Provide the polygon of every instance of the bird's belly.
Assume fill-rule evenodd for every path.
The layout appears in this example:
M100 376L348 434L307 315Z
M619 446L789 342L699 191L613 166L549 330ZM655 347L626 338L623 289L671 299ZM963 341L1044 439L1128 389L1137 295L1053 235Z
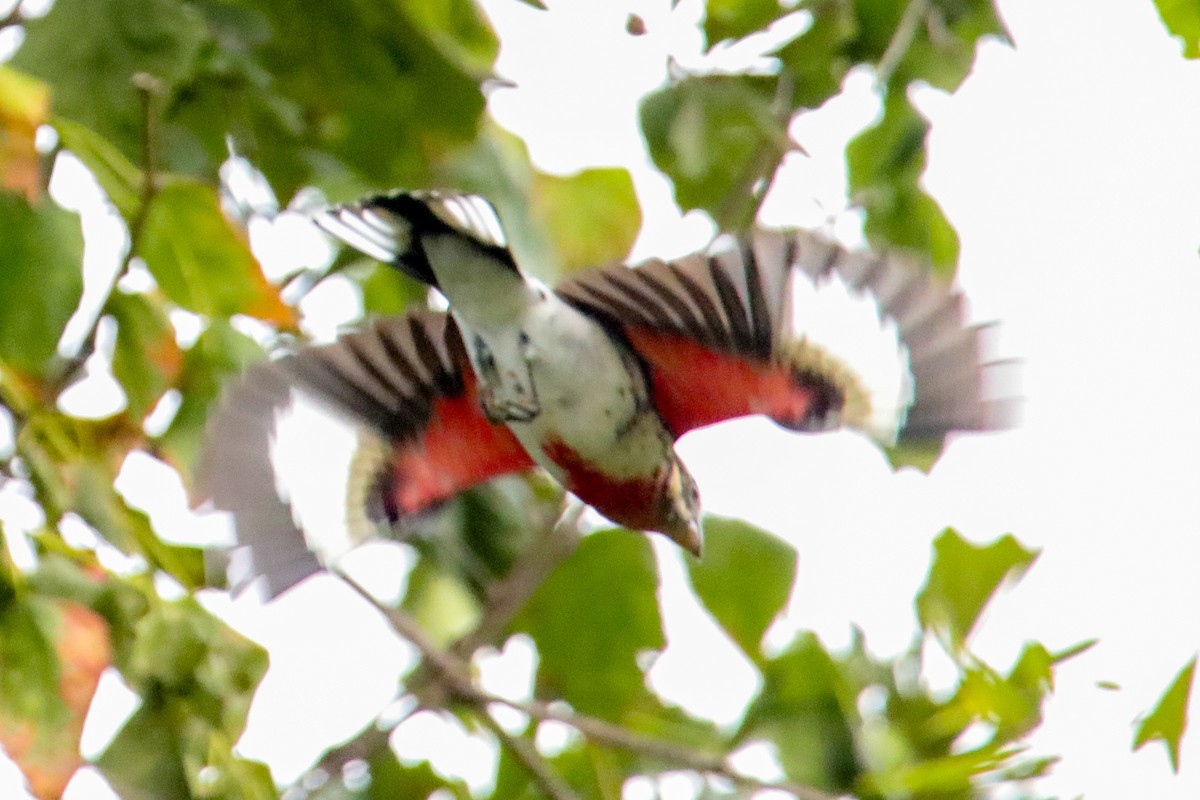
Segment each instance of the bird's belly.
M631 354L625 353L598 324L569 308L548 319L532 320L528 331L535 348L530 364L530 373L541 411L530 420L507 423L534 460L570 488L579 482L572 479L573 464L583 463L615 479L639 478L654 474L666 456L671 440L649 403L645 375ZM563 453L572 453L571 459L562 458Z

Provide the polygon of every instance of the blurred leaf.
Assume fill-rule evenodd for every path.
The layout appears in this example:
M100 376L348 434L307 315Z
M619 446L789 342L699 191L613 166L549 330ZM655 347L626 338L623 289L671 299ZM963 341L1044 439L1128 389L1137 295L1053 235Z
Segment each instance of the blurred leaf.
M128 226L136 218L140 204L143 178L142 171L125 157L113 144L83 125L59 116L53 123L62 145L79 159L91 172Z
M472 0L446 0L442 2L407 3L402 9L443 56L472 76L480 80L489 76L499 48L498 41L480 12L479 6Z
M642 215L630 174L625 168L592 168L564 178L539 173L534 176L531 192L533 221L549 236L561 269L569 271L602 265L625 257L636 239L642 225Z
M190 597L176 602L158 602L139 623L132 654L124 673L125 680L143 695L143 704L119 731L95 763L123 798L189 798L197 796L267 800L278 796L266 768L233 756L232 747L242 733L253 692L267 667L266 652L215 618Z
M928 123L902 95L889 97L885 103L883 118L856 136L846 147L848 186L852 199L866 211L865 232L876 248L900 247L913 250L929 259L937 272L947 277L953 275L958 256L958 238L936 202L920 188L919 181L925 167L925 146Z
M76 603L29 596L25 601L11 600L0 612L0 743L21 769L35 798L58 798L82 761L77 745L101 672L109 665L111 655L105 622L98 614Z
M813 18L811 26L799 36L777 49L775 54L780 60L783 72L793 84L792 102L796 108L814 109L839 92L844 77L854 62L850 54L858 26L854 12L852 0L820 0L804 4Z
M440 645L447 645L473 628L477 624L480 612L478 601L461 579L428 558L422 558L409 574L406 593L402 605L429 635L434 642Z
M1185 58L1193 59L1200 58L1200 3L1195 0L1155 0L1155 4L1161 17L1171 34L1180 39L1183 46L1183 54Z
M178 385L182 396L181 403L169 427L157 441L159 451L184 477L185 483L189 480L192 466L198 453L211 405L218 397L225 380L244 371L247 367L266 356L263 349L252 339L233 328L226 320L213 320L185 353Z
M855 753L853 729L858 723L854 705L859 690L847 683L838 664L812 633L800 634L787 650L762 665L763 685L758 697L750 706L737 737L739 743L766 738L776 745L781 765L790 780L834 792L846 792L850 790L860 770Z
M32 203L39 199L41 192L41 160L36 147L36 131L48 118L50 100L48 87L42 82L0 64L0 188L19 191Z
M711 614L752 661L761 662L760 642L768 627L784 607L792 591L796 573L796 553L793 547L773 535L742 521L709 515L704 520L704 558L689 559L686 564L692 587Z
M152 567L163 570L190 590L203 584L203 557L199 548L169 544L158 537L145 514L129 506L114 487L114 482L127 453L142 441L142 432L123 415L103 420L85 420L73 418L52 410L42 410L30 416L18 437L18 449L29 470L29 479L51 524L56 524L63 514L71 510L123 553L143 555Z
M44 17L28 20L25 39L13 59L13 64L51 84L54 113L75 120L117 146L126 158L140 160L144 135L143 106L132 79L136 73L147 73L161 83L168 98L191 73L207 37L203 20L193 6L172 0L58 0ZM156 104L162 107L165 97Z
M658 581L652 553L645 537L613 528L584 537L577 550L545 579L514 623L514 630L527 632L535 641L540 657L537 678L539 691L564 699L578 711L616 721L635 709L647 694L638 654L659 651L665 645L656 595Z
M109 297L104 310L113 316L117 324L117 333L112 362L113 375L121 385L127 400L129 413L139 422L153 408L164 392L174 384L182 369L183 354L176 342L175 333L163 308L144 295L136 295L116 290Z
M998 13L992 0L935 0L926 15L925 24L917 27L917 34L893 75L894 85L906 87L919 80L947 92L956 91L969 74L973 65L978 41L982 36L990 36L1006 43L1010 42L1009 34Z
M183 755L180 751L176 726L163 709L144 704L124 724L101 755L95 761L96 766L123 800L192 800L183 763Z
M746 230L753 223L761 198L755 197L755 189L771 178L784 155L794 147L787 135L788 116L775 107L776 78L765 76L734 75L709 75L686 78L643 98L640 111L641 126L653 161L675 184L675 199L683 210L702 209L708 212L723 231Z
M1180 744L1187 725L1187 711L1196 668L1197 658L1193 657L1183 668L1163 694L1154 708L1139 721L1132 749L1137 750L1150 741L1162 741L1167 748L1172 770L1177 773L1179 769Z
M728 39L738 39L757 32L765 28L785 13L778 0L706 0L704 30L707 50L716 44Z
M890 796L925 797L971 797L972 778L999 769L1020 751L989 745L975 750L928 759L887 773L871 775L863 784L866 791Z
M954 529L946 528L934 542L934 560L925 584L916 600L919 621L924 628L936 634L953 656L962 650L980 614L1002 582L1008 579L1018 579L1037 557L1037 551L1025 549L1012 535L1005 535L989 545L978 546L964 539Z
M206 56L176 107L175 125L213 164L223 159L229 135L236 150L261 169L282 201L306 184L345 186L349 180L372 186L417 186L429 184L430 167L448 148L473 139L485 104L478 86L497 44L476 9L461 0L435 4L299 4L254 0L236 8L215 0L198 3L221 47Z
M906 440L901 439L896 445L885 448L884 453L893 469L900 469L904 467L912 467L924 473L928 473L940 457L944 448L944 439L928 439Z
M164 571L187 589L196 589L204 584L204 569L203 552L197 547L170 544L163 541L153 529L146 514L129 506L113 486L115 474L101 465L89 460L76 464L69 478L76 491L73 506L77 513L106 539L126 553L143 555L152 567Z
M163 187L151 204L139 248L148 268L167 297L182 307L200 314L226 316L241 313L284 326L294 326L297 320L295 310L283 304L276 288L267 282L244 236L233 227L222 213L215 189L198 183L176 180Z
M0 189L0 229L3 233L3 247L0 251L0 358L12 366L34 376L46 376L64 327L78 305L82 292L81 260L83 243L78 216L47 203L32 208L23 197Z
M428 293L428 287L405 275L395 268L385 265L376 263L371 266L366 278L360 282L364 314L395 315L403 314L410 306L423 304Z

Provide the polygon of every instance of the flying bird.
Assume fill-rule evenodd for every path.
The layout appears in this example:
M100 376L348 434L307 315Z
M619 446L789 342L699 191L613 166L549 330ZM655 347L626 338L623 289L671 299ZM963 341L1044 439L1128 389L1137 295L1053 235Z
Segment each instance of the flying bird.
M441 292L449 311L421 309L371 322L327 345L307 347L252 367L226 396L209 429L198 485L215 507L232 512L238 539L273 596L320 568L277 488L269 453L276 417L297 390L372 433L385 445L355 471L355 500L392 521L422 511L488 479L539 467L602 515L627 528L663 533L692 554L701 554L700 502L695 482L672 445L684 432L732 418L762 413L789 430L812 432L844 427L862 430L885 444L910 440L940 440L952 430L986 430L1006 426L1012 401L991 391L989 375L1002 365L982 357L981 328L966 323L962 295L904 258L849 252L811 233L754 231L704 254L584 271L551 288L520 270L493 206L480 196L428 191L390 193L331 207L315 218L325 232ZM806 336L801 288L836 278L847 287L874 295L880 321L895 332L902 379L884 392L864 381L857 366Z

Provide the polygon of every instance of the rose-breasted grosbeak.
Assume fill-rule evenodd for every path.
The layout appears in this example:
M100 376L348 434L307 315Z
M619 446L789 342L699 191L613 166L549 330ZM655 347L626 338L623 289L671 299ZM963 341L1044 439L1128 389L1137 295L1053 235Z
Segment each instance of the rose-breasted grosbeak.
M211 426L199 484L216 507L233 512L238 537L274 595L318 568L286 504L278 498L268 452L275 417L296 388L379 435L390 447L373 500L392 517L415 513L489 478L539 466L610 520L630 528L663 533L695 555L701 548L699 497L693 479L673 449L673 441L693 428L748 414L765 414L788 429L819 432L841 426L863 429L880 439L939 438L952 429L991 429L1003 423L1008 403L983 390L990 365L981 363L978 328L965 325L961 296L901 259L850 253L807 233L753 232L720 253L581 272L552 289L519 270L491 205L480 197L438 192L393 193L331 208L316 219L319 225L356 248L441 291L450 313L423 310L375 321L329 345L308 348L254 367L229 394ZM798 333L805 326L796 287L831 274L874 295L883 319L895 325L907 378L886 397L870 390L850 365Z

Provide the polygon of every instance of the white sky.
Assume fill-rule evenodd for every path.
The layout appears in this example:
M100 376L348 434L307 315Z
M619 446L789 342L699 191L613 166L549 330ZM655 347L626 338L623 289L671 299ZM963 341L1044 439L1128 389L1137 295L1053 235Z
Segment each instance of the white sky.
M697 477L707 510L745 517L789 539L800 549L799 586L777 640L799 626L816 630L830 646L846 643L851 622L863 628L874 651L891 655L907 645L915 625L911 602L928 566L930 541L947 522L979 542L1009 531L1044 553L1017 589L995 601L974 642L979 653L1000 668L1009 665L1027 638L1058 649L1095 636L1102 643L1063 668L1034 748L1065 757L1040 791L1091 800L1200 797L1200 734L1184 737L1181 775L1172 776L1160 745L1130 754L1134 717L1149 707L1200 643L1200 463L1200 365L1184 351L1196 340L1195 311L1200 294L1200 63L1182 61L1147 0L1113 0L1085 5L1057 0L1000 0L999 7L1020 49L983 44L974 74L954 97L922 91L916 101L933 121L928 185L963 238L961 278L979 318L1005 321L999 352L1026 358L1027 415L1019 432L960 438L929 477L890 472L873 446L852 436L799 437L754 419L688 435L678 447ZM662 2L552 3L552 14L540 14L512 0L487 0L505 47L497 68L521 87L493 95L496 118L526 139L539 166L559 173L607 163L632 166L647 215L637 255L675 255L705 242L704 221L672 213L667 184L646 168L636 127L635 98L663 79L662 48L684 52L698 41ZM291 781L332 741L355 733L387 703L412 655L363 604L329 579L317 579L269 605L211 596L207 604L271 649L272 666L256 700L241 750L272 765L277 780ZM676 556L660 542L670 647L653 669L652 683L664 696L727 723L755 688L747 664L678 589L683 579ZM847 94L793 128L812 158L792 158L764 213L769 223L819 225L843 206L844 140L876 113L868 75L855 75ZM401 725L396 742L402 752L484 785L495 751L426 715ZM98 753L132 705L114 678L101 688L105 711L88 720L84 752ZM122 489L160 514L178 514L183 494L168 480L146 469ZM372 577L383 591L396 591L406 560L396 548L375 546L349 557L349 567L384 564ZM529 650L518 641L500 659L511 667L485 671L502 692L528 691ZM85 772L71 785L68 800L108 797L101 781ZM636 40L621 33L629 9L644 16L650 33ZM326 298L336 318L353 312L353 299L334 285ZM0 762L0 796L20 796L13 767ZM854 215L840 215L832 229L854 242ZM630 800L648 796L645 783L627 787ZM255 243L267 250L272 232L262 231ZM1120 691L1098 689L1096 681L1116 682Z

